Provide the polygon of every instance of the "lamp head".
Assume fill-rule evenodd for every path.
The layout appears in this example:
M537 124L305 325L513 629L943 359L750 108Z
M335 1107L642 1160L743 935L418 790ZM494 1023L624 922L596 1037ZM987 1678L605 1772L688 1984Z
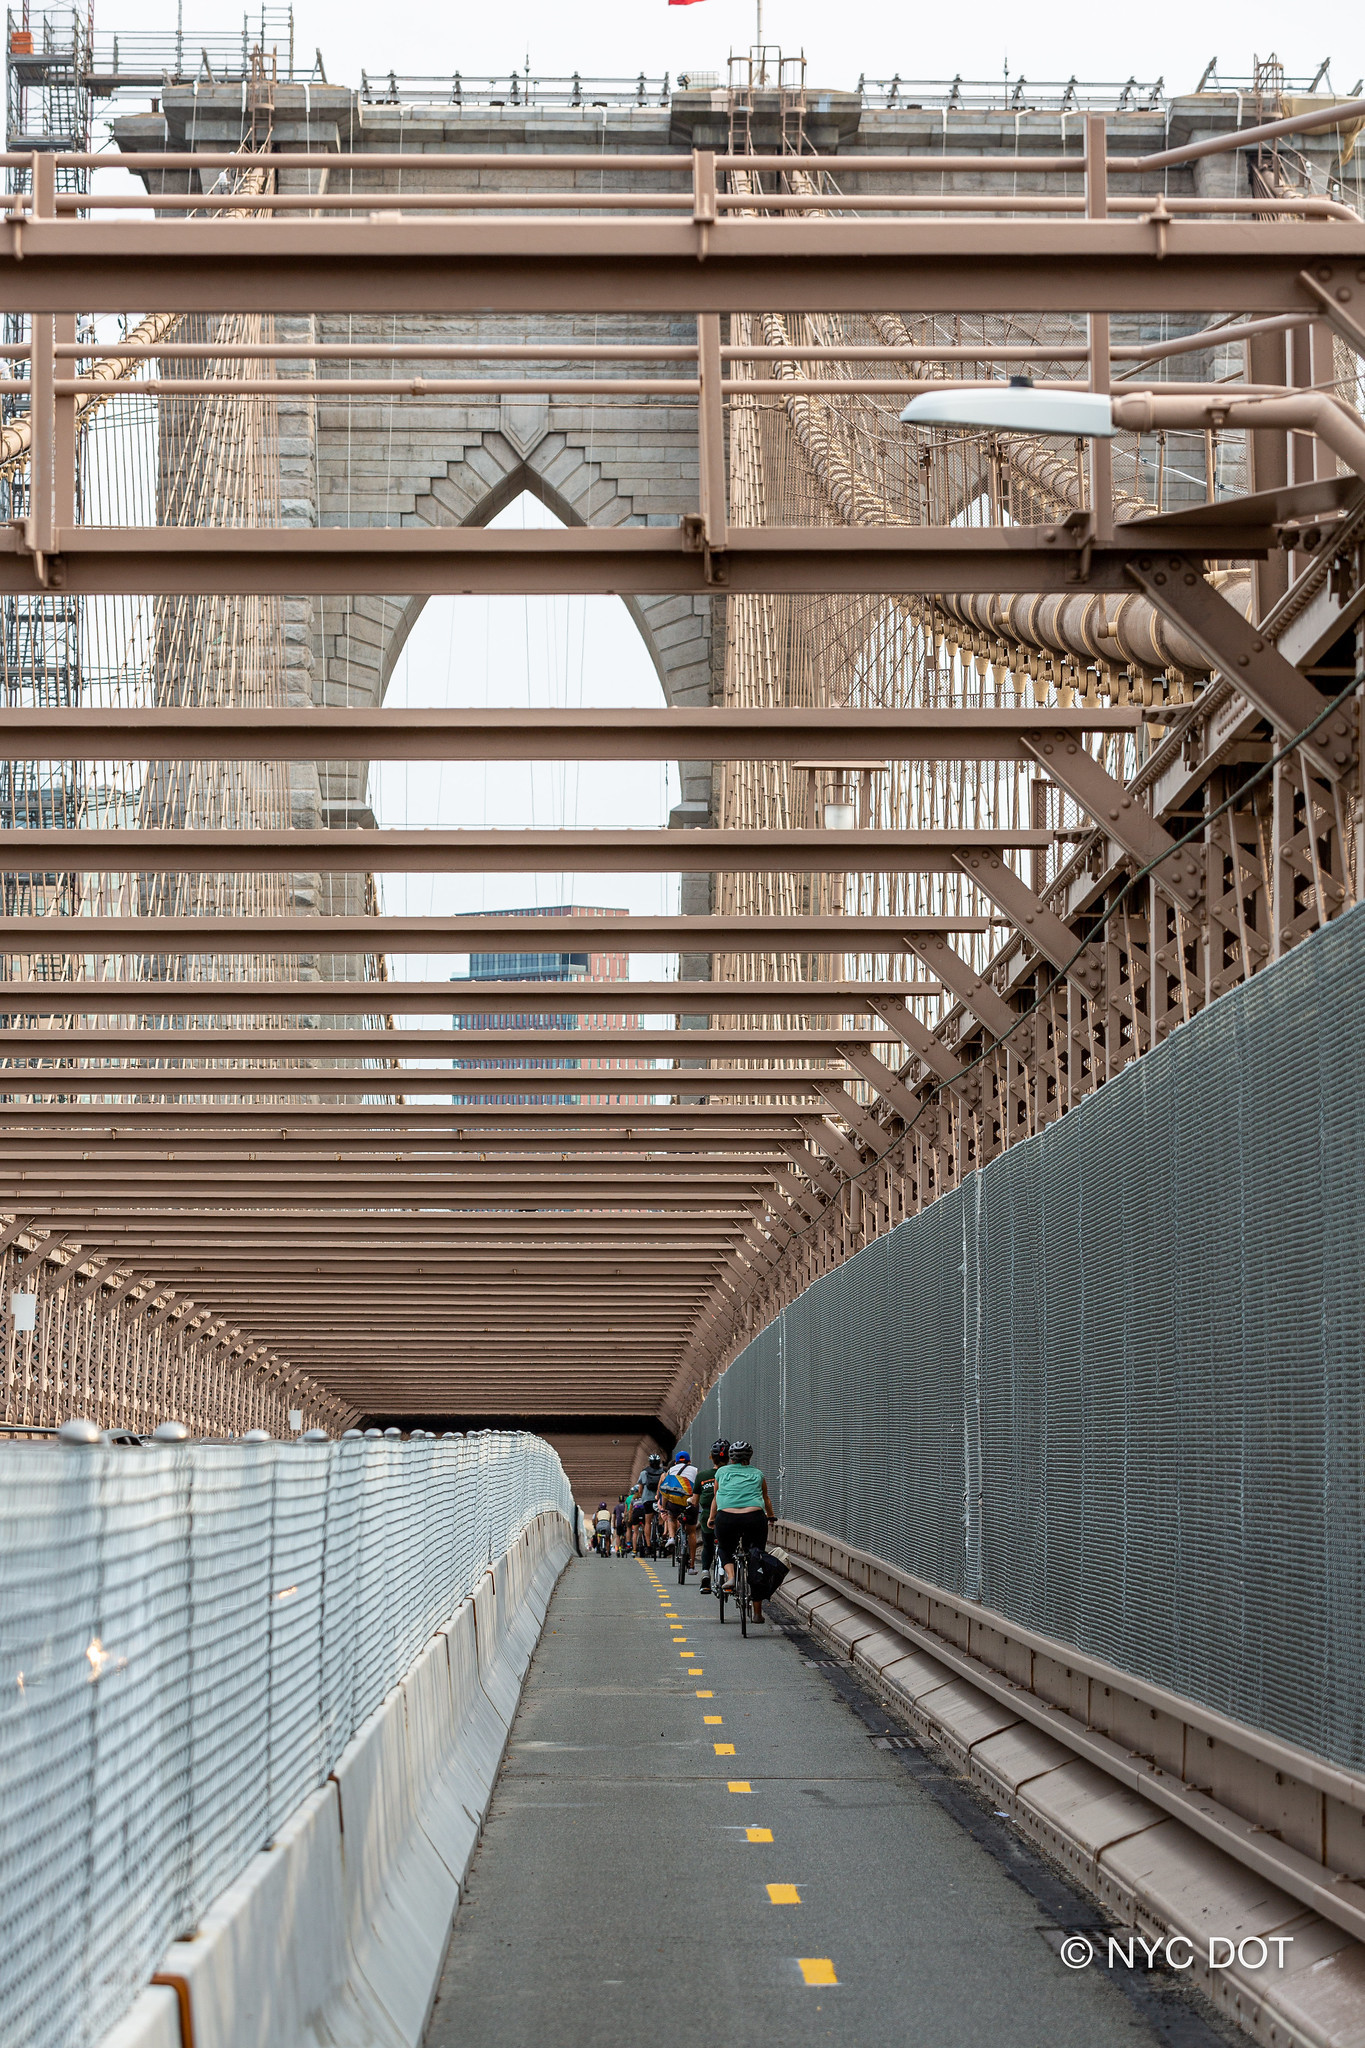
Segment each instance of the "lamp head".
M947 381L933 391L920 393L900 413L902 423L918 425L954 425L999 431L1090 438L1112 438L1115 433L1110 395L1077 389L1039 389L1026 377L1011 377L1008 382L977 386Z

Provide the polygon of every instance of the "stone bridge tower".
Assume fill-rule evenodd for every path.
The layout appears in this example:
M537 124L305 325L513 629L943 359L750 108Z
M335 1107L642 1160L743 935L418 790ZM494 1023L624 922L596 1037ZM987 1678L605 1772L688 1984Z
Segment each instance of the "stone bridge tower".
M482 525L526 490L568 524L673 524L699 504L694 402L636 401L616 387L632 375L687 375L692 365L664 356L647 363L536 363L535 371L593 382L589 393L351 399L329 406L324 396L279 400L282 517L287 525ZM553 107L506 104L376 102L347 87L279 84L273 90L272 148L280 154L280 190L365 192L434 191L511 191L528 173L500 169L499 157L544 155L536 190L612 189L611 157L649 155L655 166L616 177L622 190L685 189L694 147L727 149L735 133L735 101L727 91L675 91L655 104ZM280 335L299 340L299 371L322 377L489 376L491 361L407 362L397 352L417 344L692 345L692 320L603 312L593 316L312 317L279 321ZM798 145L825 155L1053 153L1078 147L1078 110L937 109L896 97L870 105L859 92L806 91L800 96ZM287 603L287 674L290 702L375 706L424 600L363 596L344 602L297 598ZM669 705L702 706L719 697L725 646L724 598L628 598ZM125 151L239 148L249 120L238 85L167 86L157 112L120 117L114 130ZM1215 91L1143 107L1122 102L1109 115L1113 147L1136 156L1238 126L1237 95ZM367 822L364 766L320 763L295 779L295 823L347 826ZM758 93L745 105L738 140L757 151L792 147L790 95ZM1221 154L1181 168L1169 189L1219 194L1237 174L1238 157ZM683 763L680 824L706 824L712 815L709 763ZM358 909L356 877L299 878L300 907ZM374 156L374 169L288 170L288 157L302 153ZM321 343L374 343L372 359L348 363L310 357ZM421 158L439 153L481 157L478 168L424 173ZM710 878L692 875L683 881L683 910L709 909ZM861 169L851 162L839 183L856 193ZM685 961L688 978L706 978L709 960ZM1192 357L1186 374L1213 372L1214 362ZM956 172L944 181L950 191L977 182ZM1161 176L1136 180L1136 189L1161 189ZM1059 189L1056 179L1040 172L1037 189Z

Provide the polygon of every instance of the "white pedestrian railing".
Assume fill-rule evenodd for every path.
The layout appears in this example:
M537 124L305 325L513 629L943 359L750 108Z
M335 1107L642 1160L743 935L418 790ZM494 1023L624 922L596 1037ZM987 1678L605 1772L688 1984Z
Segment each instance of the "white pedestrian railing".
M537 1514L558 1510L572 1524L575 1506L559 1457L532 1434L490 1432L442 1439L69 1446L31 1442L0 1445L0 2039L7 2048L84 2048L100 2039L150 1977L170 1941L193 1930L206 1907L329 1773L353 1733L414 1661L423 1644Z

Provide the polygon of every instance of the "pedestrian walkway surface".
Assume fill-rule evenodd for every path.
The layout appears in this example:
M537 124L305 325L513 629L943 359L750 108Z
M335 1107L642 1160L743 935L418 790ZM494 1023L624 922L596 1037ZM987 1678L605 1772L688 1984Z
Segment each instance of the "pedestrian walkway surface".
M1096 1972L1069 1973L1042 1938L1039 1905L882 1749L796 1644L766 1626L743 1640L731 1614L722 1627L694 1577L681 1589L670 1566L589 1557L573 1562L555 1594L450 1944L426 2048L580 2048L624 2041L699 2041L735 2048L836 2041L860 2048L1143 2048L1157 2038L1126 1998Z

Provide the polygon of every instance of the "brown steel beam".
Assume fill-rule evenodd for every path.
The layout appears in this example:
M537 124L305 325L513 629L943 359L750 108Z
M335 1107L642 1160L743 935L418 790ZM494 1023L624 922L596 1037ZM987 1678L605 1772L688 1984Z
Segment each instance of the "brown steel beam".
M656 1240L669 1245L674 1220L645 1214L639 1218L638 1246L616 1242L629 1232L629 1218L565 1217L552 1213L485 1221L440 1210L377 1209L360 1204L325 1212L313 1207L274 1205L263 1212L240 1206L210 1208L201 1202L143 1204L137 1211L72 1200L57 1219L68 1235L110 1253L118 1246L145 1246L225 1242L342 1245L358 1242L362 1249L417 1251L458 1249L471 1258L502 1257L509 1239L523 1240L533 1253L559 1259L569 1250L630 1265L635 1257L657 1260ZM676 1230L679 1250L690 1246L707 1256L730 1237L738 1224L724 1219L677 1219ZM41 1208L25 1230L52 1227Z
M22 1131L33 1126L87 1127L104 1132L171 1128L177 1131L217 1131L228 1126L247 1132L394 1130L411 1128L430 1135L433 1130L465 1139L477 1132L544 1132L563 1129L591 1131L620 1126L635 1134L732 1132L766 1137L799 1129L798 1114L769 1106L760 1111L726 1105L659 1103L634 1107L598 1104L554 1105L489 1103L446 1106L378 1103L362 1105L287 1104L268 1109L239 1104L102 1106L90 1103L29 1105L0 1102L0 1130Z
M944 1082L961 1092L968 1082L968 1076L957 1058L913 1011L898 1001L879 1001L873 1004L874 1013L895 1029L914 1055Z
M1200 574L1200 564L1180 556L1143 560L1132 567L1132 579L1156 607L1189 636L1211 664L1282 734L1291 736L1313 724L1325 710L1328 701L1267 637ZM1360 737L1351 706L1341 705L1302 746L1305 754L1320 774L1334 783L1350 773L1359 758Z
M618 1256L617 1246L624 1239L635 1245L709 1249L729 1242L745 1217L668 1216L649 1213L567 1216L537 1213L481 1218L479 1214L449 1214L450 1243L463 1243L471 1254L484 1245L497 1257L529 1255L548 1249L557 1258L568 1249L595 1258ZM56 1198L24 1204L38 1229L50 1218L69 1237L85 1229L91 1243L110 1250L121 1241L112 1228L127 1206L103 1212L93 1201ZM279 1217L275 1205L239 1205L216 1213L224 1219L258 1223L265 1216ZM323 1223L331 1213L313 1202L310 1211ZM418 1213L424 1228L430 1219L425 1210ZM195 1217L197 1227L207 1228L200 1216ZM407 1216L407 1228L413 1228L413 1216Z
M155 1015L284 1013L368 1016L380 1011L390 1014L502 1014L526 1010L527 983L491 981L458 983L458 999L450 981L425 982L389 980L364 982L199 981L174 984L156 981L7 982L0 986L0 1016L115 1014ZM877 995L900 1001L943 993L939 983L921 979L912 981L762 982L630 981L627 991L632 1012L724 1016L759 1010L766 1014L819 1015L859 1012ZM601 984L590 984L597 994L585 997L581 983L559 985L554 997L554 1014L594 1017L602 1014Z
M1027 747L1047 776L1070 794L1120 848L1140 865L1152 865L1163 888L1192 916L1202 916L1204 888L1200 852L1194 845L1177 851L1171 834L1150 812L1140 798L1109 773L1083 746L1070 739L1048 739Z
M462 1087L464 1076L496 1060L630 1060L838 1058L842 1033L820 1029L718 1030L652 1030L624 1024L616 1029L564 1030L504 1027L473 1032L455 1025L442 1031L366 1029L289 1031L251 1026L220 1030L133 1028L28 1029L12 1026L0 1033L0 1060L65 1059L237 1060L444 1059L453 1062L449 1080ZM619 1092L639 1083L646 1094L658 1078L677 1079L670 1067L585 1065L557 1069L585 1088L594 1081ZM597 985L627 991L629 982Z
M883 760L1027 760L1023 742L1090 733L1137 732L1143 717L1138 707L1057 708L1003 707L902 708L541 710L430 710L177 708L103 709L78 707L0 709L0 755L7 759L400 761L591 760L818 760L822 765Z
M216 1270L219 1257L253 1260L271 1255L310 1262L340 1262L348 1267L356 1257L369 1257L386 1267L417 1259L445 1272L469 1272L489 1277L489 1284L528 1272L565 1280L589 1274L605 1282L702 1276L723 1259L736 1231L732 1228L699 1237L694 1232L676 1242L664 1232L647 1233L635 1247L623 1247L618 1240L591 1246L591 1233L582 1233L586 1243L566 1245L552 1239L528 1239L519 1243L418 1239L412 1243L396 1236L365 1243L364 1234L302 1235L283 1229L268 1231L274 1211L263 1215L237 1214L233 1231L205 1229L193 1234L169 1226L122 1235L101 1229L101 1214L75 1226L109 1256L125 1262L209 1262L204 1271ZM62 1220L70 1225L70 1209Z
M461 1199L491 1206L535 1198L565 1206L634 1205L657 1209L745 1200L744 1190L760 1200L765 1176L716 1163L699 1186L692 1186L665 1167L646 1165L605 1175L595 1164L528 1172L517 1168L488 1173L474 1170L353 1167L322 1161L274 1171L261 1163L216 1166L210 1174L199 1164L82 1165L63 1168L16 1169L7 1162L0 1170L0 1201L7 1200L10 1186L22 1186L23 1195L58 1184L74 1192L95 1194L102 1188L221 1192L225 1200L245 1189L256 1202L284 1189L346 1191L377 1200L439 1197L445 1206Z
M940 935L929 940L908 942L938 973L944 983L987 1031L998 1038L1013 1034L1020 1025L1021 1017L997 991L989 975L979 975L974 967Z
M249 1137L227 1145L214 1140L169 1146L159 1139L126 1138L110 1140L60 1136L25 1140L0 1138L0 1158L10 1170L45 1164L54 1170L70 1162L192 1164L202 1170L249 1160L286 1168L326 1161L355 1172L467 1167L477 1161L491 1177L501 1168L546 1171L562 1162L630 1173L649 1170L684 1179L704 1178L714 1166L762 1176L787 1167L788 1155L783 1146L757 1150L737 1138L702 1150L683 1151L651 1146L608 1148L561 1139L539 1151L522 1147L509 1151L487 1140L454 1153L414 1146L398 1150L349 1144L342 1150L322 1139L272 1143Z
M1352 270L1365 259L1365 227L1336 219L1203 221L1164 217L1158 230L1144 219L945 220L597 219L556 215L533 218L102 220L27 218L0 241L0 297L14 312L75 313L103 310L316 313L758 312L782 305L831 312L910 303L926 313L1127 312L1150 305L1172 312L1315 312L1298 272Z
M829 527L728 529L723 550L699 552L686 526L532 529L450 527L296 528L62 527L42 554L27 549L21 528L0 528L0 593L38 597L54 587L69 595L286 595L301 588L318 595L710 595L958 593L1119 593L1127 590L1127 566L1148 538L1088 545L1066 528ZM1208 557L1265 552L1276 542L1272 528L1241 534L1213 533L1194 524L1163 528L1158 543Z
M743 830L563 831L405 829L252 831L161 828L72 831L39 828L0 832L0 872L258 872L515 873L571 871L577 873L759 872L860 872L953 873L962 855L1052 847L1050 831L854 830L747 831Z
M959 863L962 873L1013 920L1021 936L1031 941L1045 959L1083 986L1090 993L1097 993L1103 977L1102 956L1080 942L1064 921L1048 908L1023 879L998 854L982 852L962 857Z
M266 953L339 955L381 952L462 953L524 947L526 921L507 916L431 916L265 917L201 916L57 918L15 914L4 921L6 952L59 954ZM920 916L907 913L875 916L692 916L548 917L536 920L537 950L580 952L608 943L618 952L876 953L898 951L903 935L988 931L988 919L959 915ZM0 718L0 754L6 743ZM598 984L605 990L626 984Z
M51 1062L43 1066L0 1068L0 1093L8 1097L68 1093L74 1088L103 1097L221 1095L225 1092L267 1100L274 1096L348 1094L366 1096L385 1092L447 1096L456 1086L461 1096L504 1094L513 1084L520 1094L538 1090L549 1097L582 1087L581 1077L555 1066L485 1073L426 1068L313 1066L136 1066L59 1065ZM628 1070L622 1075L590 1070L587 1092L620 1097L614 1108L618 1122L635 1105L637 1121L649 1111L638 1099L647 1092L675 1093L681 1088L737 1098L778 1096L809 1097L816 1069L685 1068L672 1070Z

